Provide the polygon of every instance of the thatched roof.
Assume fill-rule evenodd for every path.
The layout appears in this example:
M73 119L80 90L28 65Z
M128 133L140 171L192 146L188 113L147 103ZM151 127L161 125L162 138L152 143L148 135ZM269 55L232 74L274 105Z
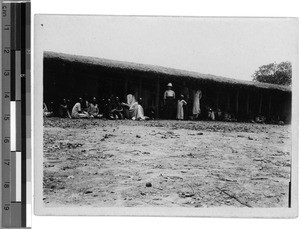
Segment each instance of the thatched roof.
M127 70L131 71L146 72L150 72L155 74L176 77L181 77L193 79L200 79L204 81L208 81L215 82L220 84L224 84L240 86L254 87L258 88L284 91L291 92L291 88L287 86L255 82L253 81L246 81L229 78L217 76L209 74L203 74L195 72L175 69L160 66L150 65L128 62L112 60L100 58L83 56L66 54L46 51L48 52L44 52L44 58L48 60L52 59L53 60L64 62L68 62L94 66L100 66L113 69Z

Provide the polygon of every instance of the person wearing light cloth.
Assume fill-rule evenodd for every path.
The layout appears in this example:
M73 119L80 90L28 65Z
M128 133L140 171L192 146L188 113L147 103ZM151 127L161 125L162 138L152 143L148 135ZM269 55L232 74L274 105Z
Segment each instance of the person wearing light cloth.
M177 103L177 119L179 120L183 120L184 118L184 106L188 105L187 104L187 103L184 99L184 95L181 95L180 98Z
M82 100L83 102L82 98L79 98L78 102L75 104L72 110L72 118L88 118L90 117L88 113L84 111L82 111L81 106Z
M53 116L53 112L49 110L45 102L43 104L43 116L45 117L49 117Z
M214 121L215 119L215 112L210 108L208 108L208 119Z
M132 94L128 94L127 97L127 103L122 103L122 105L127 107L129 110L129 115L132 120L146 120L146 118L148 117L144 116L144 112L142 106L138 104L138 103L135 98Z
M163 96L165 108L165 118L168 119L174 119L175 101L175 93L172 89L173 86L172 83L168 83L167 88L167 89L164 93L164 98Z
M92 101L89 105L88 110L89 115L94 118L102 118L103 116L103 115L99 113L99 108L98 106L96 97L93 97Z
M194 92L193 99L193 109L192 111L193 115L193 119L197 119L200 113L201 113L200 106L200 101L202 97L202 93L201 90L198 90Z
M191 115L192 106L191 108L192 103L191 99L192 99L190 96L190 91L188 87L187 86L185 81L183 81L183 84L181 90L181 94L184 95L184 98L187 103L188 104L184 106L185 120L187 120L189 115L190 113Z

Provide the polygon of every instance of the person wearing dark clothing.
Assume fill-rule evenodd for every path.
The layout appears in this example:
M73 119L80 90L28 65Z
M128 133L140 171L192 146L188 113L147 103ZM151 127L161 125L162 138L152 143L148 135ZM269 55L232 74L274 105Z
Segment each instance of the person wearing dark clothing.
M71 118L71 116L69 110L68 104L66 99L63 99L59 106L59 116L64 118L69 117L67 118Z
M110 119L114 119L114 118L111 112L113 109L113 104L110 98L109 98L105 101L104 110L104 118Z
M123 108L120 101L119 97L116 97L115 99L115 103L113 104L112 109L110 112L111 113L113 118L116 119L123 119L124 117L123 112Z
M175 97L175 93L172 89L172 83L170 83L167 85L167 89L164 93L164 98L165 114L165 118L168 119L173 119L175 118L176 104Z

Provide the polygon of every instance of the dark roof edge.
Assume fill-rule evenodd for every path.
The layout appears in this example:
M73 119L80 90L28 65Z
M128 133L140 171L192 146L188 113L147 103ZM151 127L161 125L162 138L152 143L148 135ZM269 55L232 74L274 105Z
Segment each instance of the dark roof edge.
M103 58L91 57L61 53L49 51L44 51L44 58L49 59L59 59L68 62L78 62L82 64L95 65L99 65L114 68L118 68L131 70L135 70L149 72L154 72L160 74L176 76L188 77L196 79L201 79L213 81L220 83L236 85L243 86L251 86L264 89L270 89L291 92L291 87L287 86L256 82L252 81L246 81L229 78L207 74L203 74L195 72L164 67L160 66L143 64L130 62L112 60Z

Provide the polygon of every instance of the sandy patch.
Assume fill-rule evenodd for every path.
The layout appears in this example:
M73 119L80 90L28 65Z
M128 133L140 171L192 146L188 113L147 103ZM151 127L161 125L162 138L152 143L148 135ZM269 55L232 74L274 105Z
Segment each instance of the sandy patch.
M88 120L75 120L52 118L46 118L44 122L44 200L45 206L85 206L106 207L110 206L137 207L155 206L168 207L215 207L219 206L246 207L288 207L288 184L290 179L291 127L270 125L216 122L166 121L153 121L141 122L124 120L120 121Z

